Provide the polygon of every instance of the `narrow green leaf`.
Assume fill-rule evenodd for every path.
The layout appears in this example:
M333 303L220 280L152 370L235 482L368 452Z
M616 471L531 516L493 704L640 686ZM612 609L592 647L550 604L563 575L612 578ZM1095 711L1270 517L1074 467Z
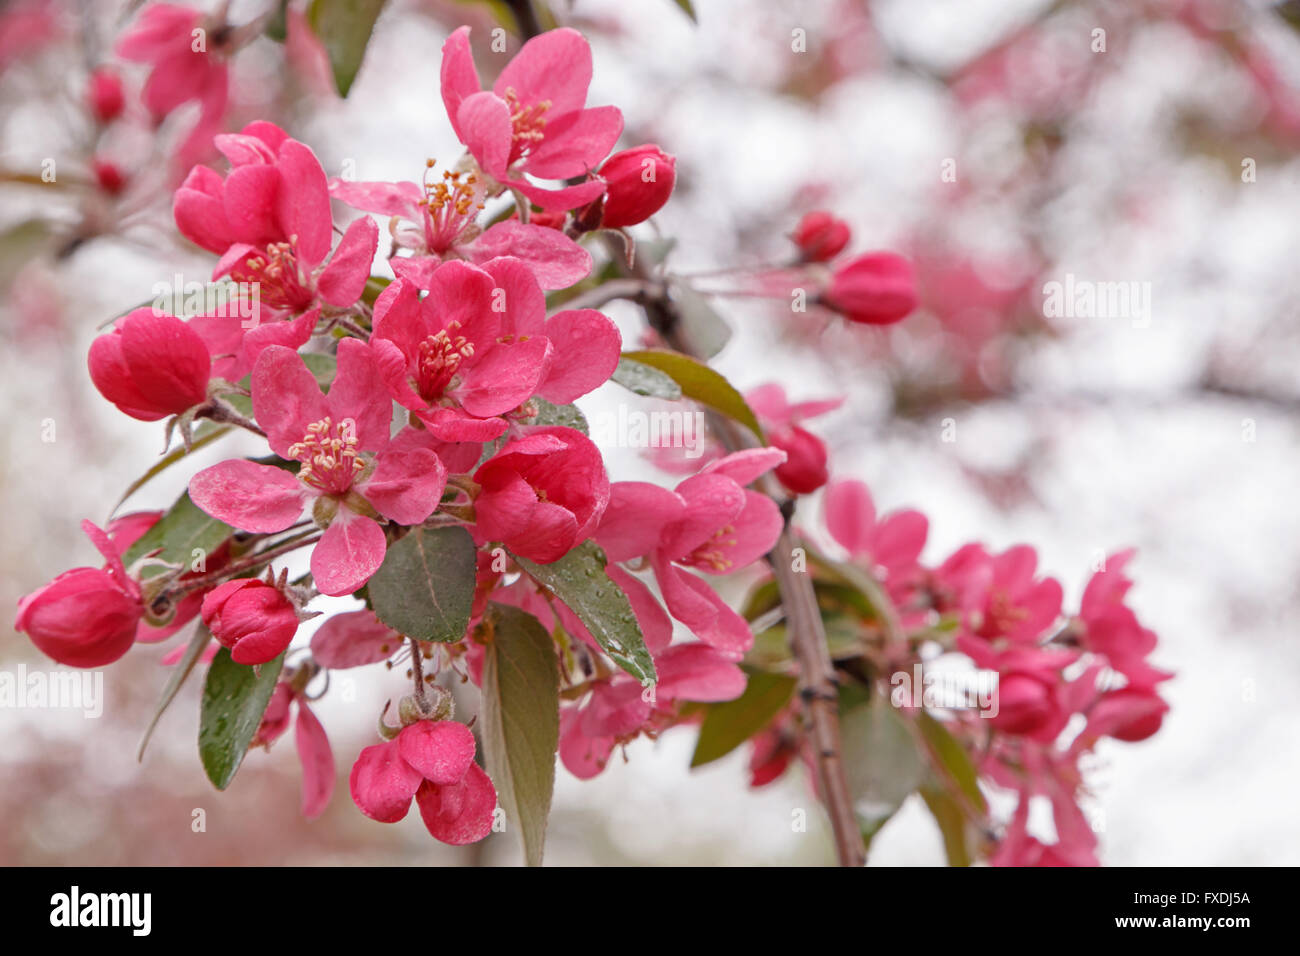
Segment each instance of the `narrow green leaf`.
M138 762L142 762L147 745L160 719L192 672L199 658L211 639L211 632L200 620L181 660L172 667L169 677L153 715L142 736L138 749L137 758Z
M937 764L937 778L945 787L955 783L973 806L982 813L986 808L986 800L978 785L978 774L966 750L941 723L924 710L919 710L916 714L917 726L930 749L932 758Z
M527 866L541 866L554 784L559 735L559 678L554 643L537 618L515 607L491 603L486 616L489 628L482 670L482 733L487 769L509 820L519 828Z
M283 665L284 654L256 668L235 663L231 658L229 649L223 647L214 658L207 675L202 698L199 737L200 758L207 776L218 789L223 790L229 785L241 763L263 717Z
M612 380L635 394L678 401L682 396L681 387L669 376L656 368L622 356L619 361L615 371L612 376Z
M362 299L367 305L373 306L378 297L393 280L386 277L378 276L372 276L367 279L363 290Z
M205 421L196 432L190 450L180 445L164 456L139 478L129 486L113 508L114 513L128 499L150 481L172 465L231 431L233 426L221 425Z
M627 597L605 572L606 559L603 552L593 541L587 541L556 562L542 565L516 555L515 560L535 580L547 588L576 614L601 646L620 667L644 683L656 680L654 662L644 642L638 622Z
M375 24L385 4L385 0L313 0L308 9L308 22L324 46L331 65L339 95L346 98L360 69Z
M902 716L883 695L873 694L869 701L843 711L841 717L842 750L849 790L864 839L868 842L893 815L909 795L915 791L925 777L926 765Z
M945 852L949 865L956 867L971 866L972 858L969 843L969 830L965 816L957 800L943 788L934 786L922 786L919 792L939 827L945 848Z
M701 766L724 756L764 729L790 700L797 682L793 677L757 671L750 673L745 692L738 699L711 705L706 712L691 762L691 767Z
M698 24L698 18L693 6L692 0L675 0L676 5L690 18L692 22Z
M186 491L157 522L128 549L123 561L128 566L142 556L161 547L160 560L189 566L199 551L202 556L211 555L231 534L233 529L203 512L190 499ZM151 576L163 572L163 568L148 568L145 576Z
M756 417L739 392L719 373L707 365L689 356L674 351L654 349L625 352L624 357L660 370L679 384L683 395L709 406L749 428L761 441L764 435Z
M433 529L416 528L388 547L384 562L367 585L371 606L380 620L400 633L423 641L454 642L464 638L469 621L476 577L475 546L468 532L463 527L445 527Z

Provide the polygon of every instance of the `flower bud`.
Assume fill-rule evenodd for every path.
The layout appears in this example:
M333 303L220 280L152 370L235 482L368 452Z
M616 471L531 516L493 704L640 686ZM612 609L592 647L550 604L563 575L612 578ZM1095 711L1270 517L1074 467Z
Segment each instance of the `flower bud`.
M114 196L119 194L127 185L127 177L117 165L109 161L96 158L91 165L96 183L103 192Z
M665 205L675 185L675 157L665 153L655 144L647 144L616 153L609 158L600 169L600 176L607 182L602 225L607 228L621 228L643 222Z
M102 395L130 417L145 421L155 421L181 413L204 401L211 372L211 358L207 347L197 332L179 318L154 312L149 306L133 311L118 321L112 331L100 336L92 343L88 358L89 371L93 382Z
M48 584L20 600L14 630L26 633L42 652L60 663L83 668L103 666L122 657L134 642L137 628L144 613L143 604L139 596L128 593L108 570L84 567L64 572Z
M824 211L815 211L805 214L789 237L799 249L801 262L826 262L838 255L848 244L851 238L851 232L848 224Z
M240 578L225 583L214 589L204 598L200 612L203 620L220 643L231 650L232 659L237 663L251 665L269 662L287 648L297 630L299 619L293 603L275 586L254 578Z
M116 69L108 66L100 66L91 73L87 88L87 102L92 115L100 124L107 124L117 118L123 112L125 101L122 80Z
M842 265L833 272L829 285L821 296L820 303L840 313L852 322L881 325L899 321L915 309L918 301L912 264L906 259L893 253L881 252L859 256Z

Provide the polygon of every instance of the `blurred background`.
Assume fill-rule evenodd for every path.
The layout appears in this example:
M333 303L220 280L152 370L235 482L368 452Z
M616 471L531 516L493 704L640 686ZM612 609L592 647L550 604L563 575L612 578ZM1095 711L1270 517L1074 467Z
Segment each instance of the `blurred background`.
M832 448L832 475L865 479L882 510L915 506L932 521L925 561L936 562L965 542L1032 543L1075 607L1097 554L1135 545L1133 607L1161 641L1152 661L1178 674L1163 690L1173 707L1160 734L1136 746L1106 739L1090 762L1088 808L1107 864L1300 864L1300 821L1293 812L1300 666L1300 507L1300 373L1300 5L1257 2L971 0L694 0L695 23L674 0L552 0L550 14L589 35L596 60L590 103L619 105L626 116L625 146L652 141L678 157L678 192L642 237L676 239L665 266L680 275L777 262L792 254L786 235L804 211L825 207L853 225L853 252L894 248L916 261L924 308L899 326L871 330L751 297L709 300L735 333L715 363L741 390L779 380L792 401L846 395L844 407L812 424ZM125 419L92 389L83 358L100 325L151 298L157 281L205 280L213 262L175 233L168 196L186 170L170 161L196 118L182 108L155 131L143 116L97 131L82 105L89 67L112 59L112 41L137 5L11 0L0 5L0 494L0 671L50 666L10 625L16 600L68 567L99 561L77 527L84 516L103 524L114 501L162 450L162 428ZM250 755L228 792L213 791L195 754L199 683L192 680L163 718L141 765L135 749L169 672L158 661L179 640L136 650L104 673L103 714L0 706L0 864L512 864L521 858L512 833L460 851L432 842L415 815L393 827L368 822L348 799L345 776L358 749L374 741L374 715L406 680L381 666L345 674L318 707L339 763L339 785L326 815L310 824L298 816L299 765L289 739ZM581 783L560 770L546 854L549 864L826 864L834 856L802 772L750 791L743 753L690 773L691 728L636 742L597 779ZM258 39L233 57L227 130L267 116L313 147L332 176L349 167L356 179L418 179L427 157L451 164L460 155L438 95L439 46L454 26L471 23L481 71L494 74L507 58L487 48L499 4L390 0L348 99L335 97L309 44ZM1045 316L1044 285L1068 280L1138 283L1151 294L1148 314ZM875 837L872 864L942 864L940 836L918 800ZM232 442L162 476L129 501L125 510L166 507L197 468L232 454ZM631 449L609 448L610 477L673 481ZM629 395L610 384L579 402L590 417ZM636 308L610 306L629 344L642 335ZM234 0L230 22L253 21L274 3ZM820 534L817 497L800 504L799 524ZM792 810L809 810L808 832L792 832ZM94 161L113 163L123 181L108 181ZM144 74L124 64L129 91Z

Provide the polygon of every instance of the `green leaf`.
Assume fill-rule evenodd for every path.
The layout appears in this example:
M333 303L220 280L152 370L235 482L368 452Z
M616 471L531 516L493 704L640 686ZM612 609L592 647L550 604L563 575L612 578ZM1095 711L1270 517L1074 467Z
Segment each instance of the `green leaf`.
M698 24L698 18L693 6L692 0L675 0L676 5L690 18L692 22Z
M363 290L362 299L367 305L373 306L380 294L390 285L393 280L386 277L378 276L372 276L367 279Z
M683 283L673 283L671 294L676 305L682 332L693 353L700 355L707 360L717 355L729 341L732 333L730 327L711 305L707 298Z
M646 396L671 400L679 400L682 396L681 387L668 375L653 367L628 358L621 357L611 379L636 394Z
M842 750L848 785L864 840L868 842L891 817L924 780L926 767L903 717L882 694L873 694L867 702L843 711L841 718Z
M323 353L305 353L300 356L309 371L311 371L318 385L324 391L328 391L328 387L332 384L336 373L337 361L335 356ZM251 415L251 401L249 413Z
M619 666L644 684L657 680L653 659L645 645L637 619L626 596L605 572L606 559L603 552L593 541L587 541L557 561L549 564L540 564L515 555L515 560L535 580L547 588L576 614L600 645Z
M224 790L234 777L255 734L271 697L283 664L284 654L265 664L255 667L234 663L228 648L222 647L214 658L207 675L202 698L199 737L200 758L206 774L218 789Z
M665 373L679 385L683 395L702 403L746 426L762 441L763 433L756 417L739 392L719 373L707 365L689 356L674 351L654 349L624 352L623 357L655 368Z
M359 71L376 21L385 4L385 0L312 0L308 12L308 22L324 46L332 68L339 95L346 98Z
M589 434L588 422L582 412L573 404L556 405L538 397L534 397L530 400L538 409L538 414L528 421L531 425L561 426L574 429L585 435Z
M138 762L142 761L148 743L160 719L192 672L199 658L211 639L211 631L200 621L180 661L171 668L171 672L154 713L142 736L138 749L137 758Z
M157 522L129 548L124 557L124 564L129 565L151 551L161 548L160 559L175 564L190 565L194 558L194 551L198 550L205 556L212 554L232 534L232 528L201 511L190 499L186 491ZM160 567L149 567L144 574L147 578L165 571Z
M370 579L367 587L372 608L379 619L399 633L421 640L447 643L461 640L465 635L470 616L476 576L475 546L468 531L461 527L444 527L432 529L416 528L389 546L381 567Z
M951 734L944 725L924 710L919 710L916 714L917 727L930 750L931 759L936 763L938 782L947 787L955 784L978 811L984 812L987 807L985 798L978 785L978 773L966 750Z
M946 857L950 865L956 867L970 866L972 861L966 817L956 799L943 788L934 786L922 786L919 792L939 827L944 844Z
M711 705L706 712L691 762L691 767L701 766L724 756L764 729L789 701L794 693L796 681L793 677L759 671L750 673L745 692L737 699Z
M537 618L515 607L491 603L486 616L488 639L482 665L482 735L487 769L509 820L520 829L526 864L540 867L554 784L559 735L559 677L554 644Z
M290 0L275 0L271 14L266 24L264 32L267 37L277 43L284 43L287 38L287 10Z
M29 219L0 231L0 292L6 291L25 265L33 259L50 254L54 249L55 236L51 224L43 219Z

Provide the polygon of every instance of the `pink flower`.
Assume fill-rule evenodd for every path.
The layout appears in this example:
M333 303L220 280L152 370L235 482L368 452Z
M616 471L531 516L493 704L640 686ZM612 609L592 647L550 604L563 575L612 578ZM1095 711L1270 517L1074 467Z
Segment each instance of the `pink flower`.
M675 157L665 153L655 144L647 144L615 153L600 167L600 175L607 186L601 223L606 228L617 229L643 222L665 205L671 195L675 182Z
M261 304L277 315L302 313L320 304L346 309L361 297L378 244L378 226L366 216L351 223L329 261L332 233L329 189L324 170L310 149L273 124L255 121L238 134L218 135L216 143L233 167L224 180L208 166L195 166L174 196L174 216L181 233L200 246L221 256L212 278L228 276L241 283L257 283Z
M1033 645L1048 627L1056 621L1060 613L1063 595L1059 582L1052 578L1036 578L1037 551L1027 545L1015 546L998 555L989 555L980 545L971 545L956 552L936 574L951 578L973 601L964 609L967 632L958 636L958 647L970 656L977 656L986 650L989 642L1002 639L1012 644Z
M202 603L201 616L220 644L230 649L232 658L237 664L255 665L271 661L287 648L296 633L299 621L295 606L278 587L254 578L239 578L223 583L207 594Z
M760 420L769 444L786 452L787 460L775 469L775 476L787 489L796 494L808 494L823 486L828 479L826 444L818 437L800 426L800 422L838 408L843 402L842 398L789 404L782 386L770 383L746 393L745 399Z
M548 290L565 288L585 278L593 268L590 254L561 231L538 223L525 224L509 218L481 230L476 221L483 205L484 185L472 174L444 170L441 181L426 179L422 187L410 182L352 182L336 179L329 184L333 197L358 209L400 218L389 226L395 244L412 251L412 257L394 257L389 261L397 275L408 279L421 289L431 289L433 274L443 261L459 257L479 266L505 254L524 261L541 287Z
M853 322L873 325L890 324L901 320L915 309L918 301L913 268L908 260L894 253L878 252L858 256L838 266L832 274L829 284L821 295L820 302Z
M1088 712L1088 728L1083 733L1093 735L1106 735L1128 742L1136 742L1149 738L1159 731L1169 706L1153 688L1138 686L1127 686L1103 693Z
M223 39L228 29L227 24L206 22L202 11L167 3L155 3L146 7L131 28L122 34L116 48L117 54L125 60L149 64L151 69L142 92L142 100L157 124L184 103L194 101L199 104L200 118L184 150L188 152L218 129L227 106L229 82Z
M121 77L118 71L110 66L100 66L91 72L86 89L87 104L93 117L101 124L108 124L121 115L125 105L125 99Z
M842 220L825 211L814 211L806 214L797 225L789 239L799 248L801 262L827 262L840 253L848 244L851 238L850 227Z
M88 521L83 521L82 528L108 563L102 569L86 567L72 569L61 574L48 584L20 599L14 626L15 631L26 633L38 649L59 663L82 668L100 667L121 658L131 647L145 612L139 584L128 576L116 549L106 533Z
M1085 647L1106 657L1111 667L1125 676L1130 683L1139 687L1150 688L1173 675L1149 665L1146 658L1157 646L1157 634L1141 625L1133 611L1124 604L1124 599L1133 582L1124 571L1135 552L1129 549L1107 557L1104 569L1095 573L1088 582L1081 600L1079 618L1082 625L1082 640Z
M422 720L404 727L395 739L362 749L350 773L350 787L353 800L365 815L381 822L393 823L405 818L414 796L426 827L434 838L454 846L478 842L491 832L497 792L487 774L474 761L475 741L468 728L459 722Z
M291 705L296 703L295 743L302 770L301 811L305 818L314 819L324 811L330 801L335 784L335 762L326 732L309 706L305 695L295 689L292 683L281 680L276 686L251 745L268 747L287 730L291 717Z
M130 417L145 421L153 421L180 414L205 401L211 370L211 360L208 349L200 335L183 321L173 316L156 314L150 307L136 309L118 321L112 331L98 337L89 350L88 363L91 379L102 395Z
M827 489L825 497L826 525L832 537L854 558L867 562L876 573L882 572L890 594L898 598L900 586L909 583L919 568L918 561L928 535L928 519L918 511L909 509L893 512L879 519L868 487L859 480L837 481Z
M522 437L512 440L479 467L473 478L481 486L474 499L476 534L483 541L499 541L516 554L545 564L557 560L592 535L609 501L610 486L599 450L585 435L571 428L553 426L532 428Z
M291 527L310 504L314 518L327 529L312 553L311 569L316 586L325 595L338 596L354 592L378 569L386 551L385 535L375 515L409 526L424 521L439 504L446 478L445 469L423 433L407 428L390 440L391 403L368 345L347 337L339 343L337 375L326 397L297 353L277 345L265 349L254 368L251 387L254 412L277 456L301 464L296 475L277 467L243 460L228 460L196 474L190 483L191 498L205 512L242 530L269 534Z
M734 453L707 465L699 474L683 481L672 491L645 482L618 482L611 486L609 505L595 537L613 563L648 555L668 611L704 642L735 656L752 647L753 637L748 624L703 580L684 569L688 567L711 574L728 574L747 566L772 549L784 523L773 499L743 487L785 460L784 451L766 448Z
M545 210L571 209L588 204L602 194L605 186L598 180L554 188L535 185L529 177L545 180L565 180L589 175L607 155L623 130L622 113L615 107L584 108L592 73L591 53L586 39L574 29L560 28L530 39L500 73L491 91L482 90L470 51L468 26L455 31L444 44L441 74L443 101L456 134L474 156L483 170L501 185L515 189Z
M481 268L458 262L445 263L433 276L428 297L420 299L416 287L406 279L393 282L375 302L372 347L393 399L419 417L433 436L446 441L487 441L504 433L508 423L501 417L536 395L558 404L570 402L608 380L617 364L622 338L609 318L594 310L570 310L545 318L545 297L525 262L501 257Z

